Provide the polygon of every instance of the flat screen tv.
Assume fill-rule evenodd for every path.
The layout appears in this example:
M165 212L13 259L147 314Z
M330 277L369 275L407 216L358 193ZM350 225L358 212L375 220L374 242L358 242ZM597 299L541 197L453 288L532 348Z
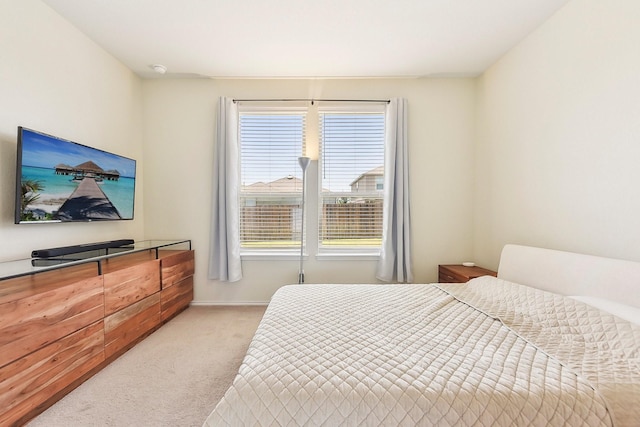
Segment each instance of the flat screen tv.
M132 220L134 215L134 205L136 161L128 158L49 135L22 127L18 127L17 152L15 224L87 221Z

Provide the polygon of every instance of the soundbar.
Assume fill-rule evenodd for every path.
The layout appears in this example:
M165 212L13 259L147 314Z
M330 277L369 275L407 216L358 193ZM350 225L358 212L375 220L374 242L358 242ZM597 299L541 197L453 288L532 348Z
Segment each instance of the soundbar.
M134 243L134 239L122 239L110 241L84 244L53 248L34 250L30 253L32 258L46 258L57 257L65 255L96 250L112 248L116 248Z

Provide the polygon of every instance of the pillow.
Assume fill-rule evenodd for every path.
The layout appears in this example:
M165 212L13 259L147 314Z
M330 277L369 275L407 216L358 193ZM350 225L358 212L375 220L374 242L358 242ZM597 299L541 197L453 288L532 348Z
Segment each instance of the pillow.
M640 308L623 304L609 300L597 297L583 296L569 296L569 298L585 303L591 306L607 312L640 326Z

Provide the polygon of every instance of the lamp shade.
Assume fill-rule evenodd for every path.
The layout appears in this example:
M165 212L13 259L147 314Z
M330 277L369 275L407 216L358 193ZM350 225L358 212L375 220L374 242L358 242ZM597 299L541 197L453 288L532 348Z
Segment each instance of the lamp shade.
M310 158L308 157L298 157L298 162L303 172L306 171L307 168L310 162Z

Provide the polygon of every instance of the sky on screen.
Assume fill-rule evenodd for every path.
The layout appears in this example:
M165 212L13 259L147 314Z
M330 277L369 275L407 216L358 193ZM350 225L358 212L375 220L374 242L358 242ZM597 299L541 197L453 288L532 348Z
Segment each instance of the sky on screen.
M71 166L75 166L91 160L105 171L116 170L124 177L135 177L136 161L79 144L23 129L22 140L22 165L43 168L53 168L59 164L65 164Z

